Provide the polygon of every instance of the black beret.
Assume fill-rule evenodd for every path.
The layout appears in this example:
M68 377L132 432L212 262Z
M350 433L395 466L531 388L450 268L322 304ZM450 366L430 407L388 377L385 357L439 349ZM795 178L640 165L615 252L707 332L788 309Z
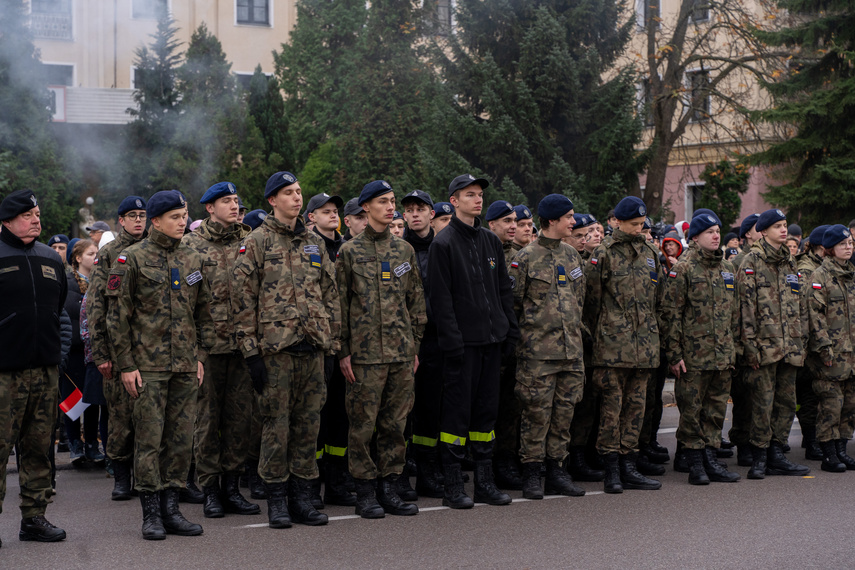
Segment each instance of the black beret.
M393 192L391 185L387 182L383 180L377 180L369 183L364 186L358 198L358 205L360 206L376 197Z
M34 193L30 190L18 190L10 194L0 202L0 221L4 221L9 220L38 206L38 202Z
M545 197L538 203L537 212L539 217L546 220L557 220L573 209L573 203L568 197L562 194L550 194Z
M739 233L739 237L742 238L753 228L754 228L759 218L759 214L754 213L746 217L741 223Z
M260 209L249 211L244 218L242 223L247 225L254 230L261 225L264 220L269 215L264 210Z
M516 217L517 221L529 219L532 219L533 217L531 210L525 205L520 205L514 206L514 212L516 213Z
M574 214L574 221L575 219L574 229L578 229L587 227L597 223L597 221L593 215L589 214Z
M778 222L786 219L786 217L782 210L778 209L770 209L761 214L758 219L755 226L757 231L763 231Z
M455 212L455 208L451 203L447 202L438 202L434 204L434 208L435 214L434 218L440 218L440 217L453 215Z
M58 234L51 236L47 243L49 246L60 243L65 244L69 244L69 239L66 235L62 234Z
M627 196L621 200L614 210L614 216L619 220L623 221L641 217L646 217L647 211L645 204L640 198L633 196Z
M687 236L689 239L701 233L714 226L718 226L721 227L721 222L715 214L702 214L693 218L690 224L690 227Z
M494 202L488 207L485 217L487 222L506 217L514 213L514 209L511 203L504 200L499 200Z
M813 231L809 234L808 241L811 246L821 246L823 242L824 233L829 227L829 225L821 225L812 230Z

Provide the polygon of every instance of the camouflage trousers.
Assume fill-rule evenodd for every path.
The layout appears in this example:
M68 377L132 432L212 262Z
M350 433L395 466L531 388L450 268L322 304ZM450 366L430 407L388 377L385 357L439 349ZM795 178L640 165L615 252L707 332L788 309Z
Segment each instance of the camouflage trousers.
M9 455L16 441L19 445L19 476L22 519L44 514L52 496L50 453L52 449L53 426L56 422L58 410L58 370L55 366L14 371L0 372L0 444L0 513L6 493L6 472Z
M218 477L223 474L239 474L245 461L249 444L249 436L252 394L251 381L244 359L238 354L213 354L208 357L205 367L205 378L203 384L199 387L194 442L194 456L199 483L204 487L216 485Z
M734 444L743 446L749 443L752 407L751 402L751 393L746 382L746 372L751 369L739 366L733 372L730 395L732 402L732 422L731 427L728 433L728 439Z
M850 376L844 380L833 380L817 378L813 380L813 390L818 398L817 421L817 441L824 442L840 439L851 439L855 430L855 376Z
M414 379L412 362L384 364L352 364L356 382L347 386L346 405L349 422L348 445L348 464L351 475L357 479L369 480L393 474L401 474L405 464L406 447L404 433L408 414L412 410L414 399ZM369 447L376 429L377 464L372 460Z
M782 444L787 443L795 414L795 383L797 368L782 361L773 364L762 366L756 370L746 369L745 380L750 392L751 404L751 419L749 435L749 443L757 447L768 448L772 440Z
M262 426L262 422L260 412L258 399L253 391L251 394L250 402L251 413L249 423L249 430L247 455L247 459L251 462L258 462L260 457Z
M680 415L676 438L686 449L703 449L707 447L719 448L721 444L721 435L724 422L732 377L732 369L718 371L714 370L690 370L684 373L675 382L675 396Z
M114 377L103 380L103 387L108 413L108 435L106 448L106 454L112 461L127 462L133 460L134 450L134 435L133 414L134 402L130 395L124 387L118 375L119 371L114 371Z
M578 369L578 363L563 361L543 361L524 359L519 359L517 365L517 378L515 393L521 404L520 445L519 456L522 463L541 462L547 457L561 462L567 457L570 440L570 426L573 419L575 405L581 400L584 388L585 379L583 370Z
M499 382L499 399L497 417L495 427L494 455L516 455L520 447L521 416L523 405L516 392L518 379L518 360L513 356L502 358Z
M596 451L601 454L615 452L625 455L639 450L639 436L643 421L648 383L656 369L616 368L596 368L593 375L594 385L602 394L600 424Z
M134 460L135 488L139 491L154 492L169 488L180 488L185 485L191 461L198 388L198 380L195 373L152 372L141 371L143 387L138 387L139 396L133 405L133 418L135 431Z
M305 352L292 354L281 352L263 357L268 373L268 382L261 395L257 396L262 423L261 447L258 472L266 483L285 483L292 474L303 479L316 479L319 475L316 460L316 452L320 423L320 413L326 398L326 386L324 377L323 356L322 352Z
M585 366L585 384L581 400L574 408L573 419L570 428L570 447L584 447L588 445L595 425L597 422L599 412L600 402L599 394L595 390L593 384L593 367Z

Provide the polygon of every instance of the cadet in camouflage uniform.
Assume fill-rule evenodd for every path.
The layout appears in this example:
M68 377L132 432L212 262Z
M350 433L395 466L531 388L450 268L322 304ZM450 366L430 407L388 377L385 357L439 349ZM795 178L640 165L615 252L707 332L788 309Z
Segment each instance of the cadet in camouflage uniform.
M823 460L823 454L817 442L816 431L818 400L812 386L814 379L820 377L822 364L807 343L808 350L805 359L805 365L798 370L796 380L796 413L802 433L802 446L805 450L805 458L811 460ZM808 314L809 310L811 278L812 273L822 264L824 253L822 241L827 225L821 225L813 230L807 238L804 252L796 256L797 266L800 282L802 309L802 314ZM809 327L802 326L803 338L809 334Z
M183 243L198 253L202 261L202 272L211 289L211 310L216 336L206 364L206 381L199 387L194 453L197 473L205 496L203 511L205 518L221 518L225 513L246 514L260 514L259 506L250 503L240 494L238 479L245 460L248 447L252 395L248 371L235 341L233 313L237 295L234 288L232 268L242 241L250 231L249 227L237 222L239 206L235 185L229 182L220 182L210 187L202 197L199 203L204 204L209 215L198 228L183 238Z
M514 211L516 215L516 229L512 244L513 250L518 251L533 241L533 216L531 210L525 205L521 204L514 207Z
M292 521L309 525L324 525L329 519L312 505L312 480L319 476L316 455L321 410L326 398L323 355L338 350L340 310L332 263L325 254L324 241L317 233L307 231L300 215L303 201L298 179L291 172L278 172L269 178L264 193L274 212L242 242L234 271L234 287L238 294L235 321L237 343L248 365L263 422L259 471L266 487L270 528L289 528Z
M398 477L403 473L406 451L404 432L407 417L413 407L414 373L418 366L417 356L426 321L425 299L414 248L405 241L390 235L389 226L394 216L395 198L391 187L386 181L373 181L363 188L358 201L368 215L368 224L364 231L341 247L336 265L336 274L340 293L342 320L340 363L342 371L348 382L346 401L349 422L348 455L350 471L357 485L356 514L366 518L382 518L385 513L397 515L416 515L419 507L411 503L404 503L398 495ZM376 429L377 464L372 460L369 448ZM376 495L373 482L380 479Z
M115 351L115 361L125 388L134 399L133 416L135 431L134 470L143 510L143 538L160 541L168 533L188 536L202 534L202 527L187 521L180 512L178 504L179 489L184 485L190 465L198 388L203 381L205 360L215 337L210 310L210 289L202 274L202 261L197 253L181 242L187 219L186 201L180 192L173 190L157 192L147 203L147 214L153 223L150 236L122 251L109 273L105 293L108 303L106 323L110 341Z
M752 409L749 435L753 458L752 466L748 473L748 479L762 479L767 475L805 475L811 471L807 467L791 463L784 455L783 448L788 439L795 413L795 382L797 367L803 365L804 353L799 281L795 261L787 248L783 246L787 236L786 216L779 210L774 209L765 211L759 218L755 227L764 237L754 244L742 262L737 275L738 296L741 306L741 340L744 361L748 369L744 378L750 394Z
M146 237L146 202L139 196L128 196L120 203L117 211L119 224L122 228L115 239L99 250L95 266L92 272L86 298L86 310L94 362L104 378L103 387L108 413L108 435L105 451L112 464L115 484L110 498L117 501L130 500L132 492L131 478L134 444L134 432L132 415L133 400L122 384L118 370L114 370L115 353L107 333L105 292L109 272L124 249Z
M639 198L630 196L623 199L614 210L619 223L611 238L594 250L586 271L585 323L594 338L593 364L594 368L594 385L602 393L601 414L597 448L606 463L605 493L620 493L625 489L660 489L661 483L640 474L636 467L648 383L659 362L660 352L658 314L659 304L659 264L657 252L641 233L646 217L646 207Z
M572 201L564 195L550 194L541 200L537 209L540 220L540 232L536 240L520 251L510 265L509 272L513 285L514 305L521 336L517 349L517 379L515 392L521 404L520 458L523 469L523 497L530 499L543 499L544 491L540 478L544 459L546 463L546 493L573 496L584 496L584 490L575 485L562 464L567 455L574 407L581 399L585 382L581 331L585 289L582 261L576 250L562 241L572 234L574 222Z
M690 465L689 484L704 485L711 481L734 482L739 480L739 475L728 471L717 461L716 450L721 446L721 431L723 426L736 354L735 341L738 337L739 305L736 299L734 268L724 257L721 248L721 221L712 214L701 214L691 221L688 237L697 247L696 254L679 260L670 270L663 298L664 345L667 361L676 379L675 392L680 415L677 438L684 448Z
M844 225L832 225L824 231L822 243L827 255L822 264L812 275L808 288L810 326L809 349L822 364L812 384L818 398L817 423L817 439L823 455L821 469L830 472L842 472L855 469L855 460L846 453L846 446L855 428L855 354L853 350L855 338L851 326L855 309L855 268L850 261L853 250L853 241L849 231Z

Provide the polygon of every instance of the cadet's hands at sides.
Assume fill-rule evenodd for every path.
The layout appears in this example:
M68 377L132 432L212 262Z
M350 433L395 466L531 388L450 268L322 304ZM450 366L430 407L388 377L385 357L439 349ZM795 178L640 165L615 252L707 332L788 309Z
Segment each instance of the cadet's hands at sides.
M97 366L98 370L102 375L104 379L108 379L112 378L112 364L109 360L103 364Z
M260 355L255 355L245 359L246 364L248 366L253 388L258 394L262 394L264 388L268 382L268 374L263 360Z
M682 358L677 364L668 366L677 379L679 379L681 374L686 372L685 362Z
M415 357L413 372L414 374L417 372L419 365L419 359L417 355Z
M120 377L125 388L132 398L136 399L139 395L137 387L142 387L142 379L139 370L136 370L132 372L122 372Z
M351 357L350 355L340 359L340 367L343 374L348 383L353 384L355 381L355 376L352 369L351 362Z
M199 386L201 386L203 382L204 372L204 367L202 363L197 361L198 366L197 367L197 378L199 382Z

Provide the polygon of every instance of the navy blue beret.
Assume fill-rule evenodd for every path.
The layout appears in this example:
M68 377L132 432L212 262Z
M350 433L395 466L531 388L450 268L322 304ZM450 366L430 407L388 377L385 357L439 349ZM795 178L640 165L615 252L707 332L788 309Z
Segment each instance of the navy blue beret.
M49 246L60 243L67 244L69 243L69 239L66 235L62 234L58 234L51 236L47 243Z
M438 202L434 204L435 218L453 215L455 211L454 207L451 203L447 202Z
M793 236L797 236L801 237L803 234L801 227L797 224L792 224L788 226L788 234Z
M700 215L704 214L708 214L713 215L717 217L716 213L710 209L705 208L701 208L695 210L692 215L692 219Z
M38 206L37 198L31 190L19 190L9 194L0 203L0 221L5 221L13 218Z
M206 191L200 200L200 204L206 204L211 203L222 197L236 194L236 188L234 184L230 182L224 181L225 182L220 182L213 185Z
M771 209L761 213L757 221L755 227L758 232L761 232L778 222L786 220L785 214L779 209Z
M299 182L296 176L290 172L284 171L276 173L270 177L266 183L264 197L268 198L276 193L280 188Z
M817 227L809 234L808 241L812 246L822 245L823 241L823 237L825 232L829 227L829 225L821 225Z
M358 202L358 198L353 198L344 205L343 212L344 216L358 215L363 213L364 211L361 207Z
M514 212L516 213L516 217L517 221L529 219L532 219L533 217L531 210L525 205L520 205L514 206Z
M393 192L391 185L387 182L383 180L377 180L369 183L364 186L358 198L358 205L361 206L365 203L379 196Z
M448 188L448 196L451 197L456 192L476 183L478 185L483 189L487 188L489 186L489 182L483 178L477 178L470 174L463 174L453 179Z
M550 194L541 199L537 208L537 213L540 218L547 220L557 220L573 209L573 203L568 197L562 194Z
M404 219L402 215L399 211L395 210L393 214L393 221L398 220L402 220Z
M122 200L118 207L117 212L118 216L123 216L128 212L134 210L146 210L146 202L142 197L136 196L128 196Z
M72 238L68 243L66 254L66 260L69 265L72 261L72 254L74 246L81 238Z
M249 211L244 218L242 223L247 225L254 230L261 225L268 215L264 210L260 209Z
M739 237L744 238L747 233L753 228L754 228L759 218L759 214L754 214L747 216L741 223L739 233Z
M721 222L715 214L702 214L693 218L691 222L687 238L691 239L692 237L696 236L714 226L718 226L721 227Z
M575 219L574 229L578 229L588 227L598 222L593 215L587 214L574 214L574 221Z
M177 190L170 190L166 191L160 191L154 194L149 200L146 207L147 217L154 218L172 210L180 209L186 207L186 201L182 193Z
M239 196L238 200L239 206L239 211L246 211L247 209L247 208L243 203L241 198Z
M432 199L429 194L421 190L415 190L410 192L403 197L401 201L402 204L405 204L409 201L420 201L428 205L432 209L434 208L434 204Z
M640 198L633 196L624 197L615 208L614 214L617 219L623 221L646 216L647 214L647 209L644 203Z
M645 217L645 220L643 224L643 229L647 230L648 229L652 229L653 225L652 221L649 217Z
M830 249L842 241L851 236L847 227L839 224L829 226L825 231L822 240L822 246L827 249Z
M488 208L485 216L485 220L487 222L503 218L512 215L514 212L513 204L504 200L499 200L492 203Z

